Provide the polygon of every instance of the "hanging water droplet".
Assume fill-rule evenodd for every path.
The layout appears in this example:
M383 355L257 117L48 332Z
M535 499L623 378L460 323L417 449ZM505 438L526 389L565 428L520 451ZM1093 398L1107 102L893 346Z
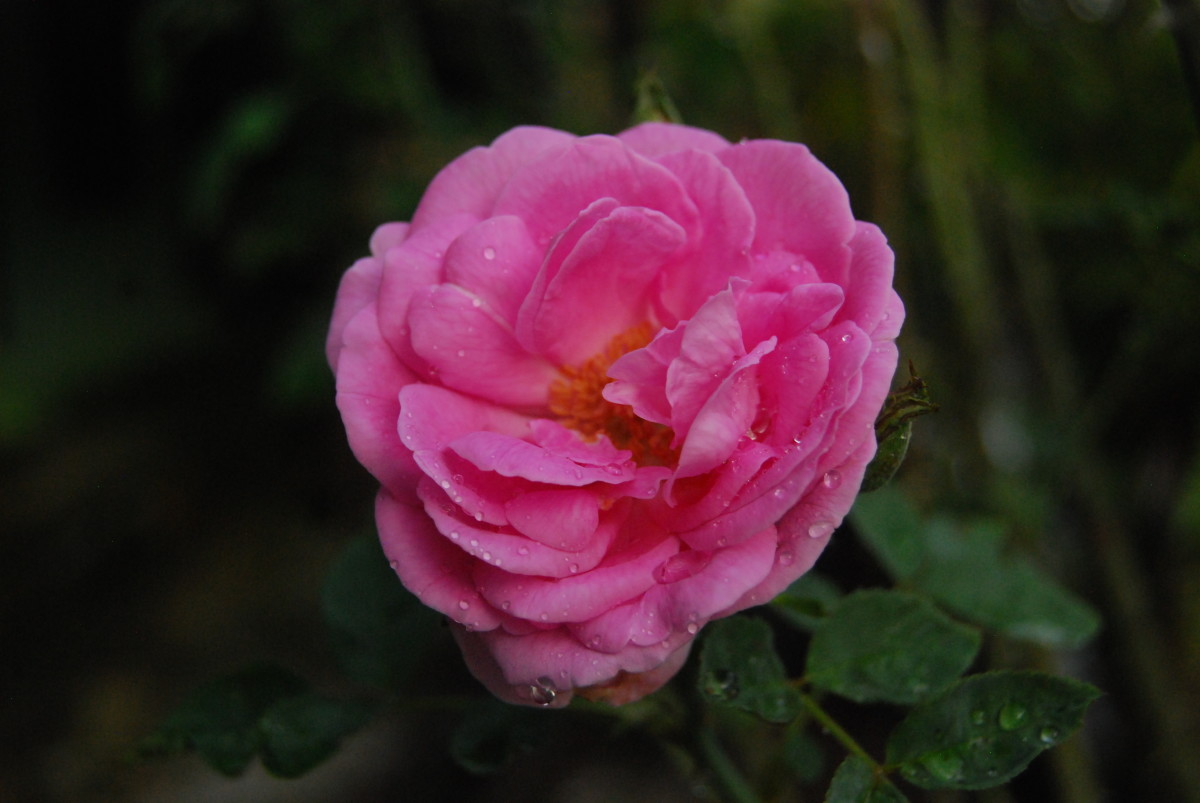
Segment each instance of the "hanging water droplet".
M1046 744L1052 744L1058 739L1059 731L1056 727L1048 726L1042 729L1039 734L1039 739Z
M817 539L825 537L831 534L836 527L832 522L824 521L818 521L809 526L807 533L810 538Z
M840 472L836 470L830 470L823 475L822 480L822 485L826 488L832 490L837 489L841 484L842 478Z
M1006 704L1000 709L998 717L998 723L1001 729L1008 731L1015 730L1023 724L1027 714L1027 709L1023 706L1017 703L1010 702Z
M493 247L489 246L484 248L483 253L484 258L488 260L494 260L496 256L496 251Z
M542 676L529 686L529 696L531 701L540 706L547 706L554 702L557 696L557 689L552 679L546 676Z

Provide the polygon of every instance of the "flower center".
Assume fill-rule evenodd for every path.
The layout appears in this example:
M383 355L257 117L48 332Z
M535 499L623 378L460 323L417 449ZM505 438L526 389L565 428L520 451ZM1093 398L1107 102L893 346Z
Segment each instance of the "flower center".
M618 335L600 352L576 367L565 366L560 369L563 376L553 382L549 390L549 409L563 425L580 433L587 441L593 441L604 433L617 448L630 450L638 465L675 465L679 451L671 448L673 433L669 427L637 417L631 406L611 403L603 397L602 390L611 380L607 374L608 367L625 353L644 346L652 340L653 331L648 323L643 323Z

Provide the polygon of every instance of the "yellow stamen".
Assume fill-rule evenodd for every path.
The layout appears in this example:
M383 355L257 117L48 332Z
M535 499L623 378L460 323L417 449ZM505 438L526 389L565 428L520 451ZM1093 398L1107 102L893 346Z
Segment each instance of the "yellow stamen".
M631 406L611 403L602 397L602 390L611 380L607 374L608 367L625 353L644 346L650 342L654 333L649 323L643 323L618 335L599 353L577 366L560 368L563 377L552 383L549 392L549 409L563 425L580 433L586 440L593 441L604 433L617 448L630 450L639 465L674 465L678 459L678 451L671 448L673 433L670 428L638 417Z

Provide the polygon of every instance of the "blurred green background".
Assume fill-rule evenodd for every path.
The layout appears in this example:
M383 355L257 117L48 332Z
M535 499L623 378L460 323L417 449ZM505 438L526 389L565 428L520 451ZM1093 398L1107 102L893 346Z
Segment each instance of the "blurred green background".
M845 181L859 217L881 224L897 251L897 283L909 310L900 348L928 381L942 412L921 421L899 484L925 509L1000 517L1023 550L1102 611L1106 629L1086 650L1058 655L1002 642L990 651L992 665L1034 665L1086 679L1107 691L1078 738L1042 758L1007 791L940 795L937 800L1196 800L1200 794L1200 326L1200 147L1175 34L1182 18L1151 0L414 0L407 2L260 0L127 0L70 6L17 0L0 7L3 246L0 283L0 801L690 800L697 792L644 736L582 731L500 776L480 779L452 766L436 738L438 719L397 716L354 738L334 763L298 782L218 778L193 757L142 766L123 763L129 749L199 682L258 658L280 659L320 684L336 684L318 617L317 587L341 544L371 529L373 483L346 449L321 348L336 283L380 221L407 219L431 176L454 156L521 123L546 124L578 133L615 132L629 124L638 73L654 68L688 122L736 138L768 136L803 141ZM440 633L444 687L474 688L446 634ZM841 566L865 560L845 535L826 557ZM821 786L784 799L819 800Z

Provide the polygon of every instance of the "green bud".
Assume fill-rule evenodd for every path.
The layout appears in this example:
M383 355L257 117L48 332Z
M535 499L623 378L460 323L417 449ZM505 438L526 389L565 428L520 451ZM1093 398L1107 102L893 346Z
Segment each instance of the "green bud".
M910 379L904 386L889 394L875 424L875 432L878 445L876 455L867 468L860 490L866 492L878 489L890 481L905 458L911 438L913 420L919 416L937 411L938 405L929 400L927 383L916 374L912 360L908 362Z

